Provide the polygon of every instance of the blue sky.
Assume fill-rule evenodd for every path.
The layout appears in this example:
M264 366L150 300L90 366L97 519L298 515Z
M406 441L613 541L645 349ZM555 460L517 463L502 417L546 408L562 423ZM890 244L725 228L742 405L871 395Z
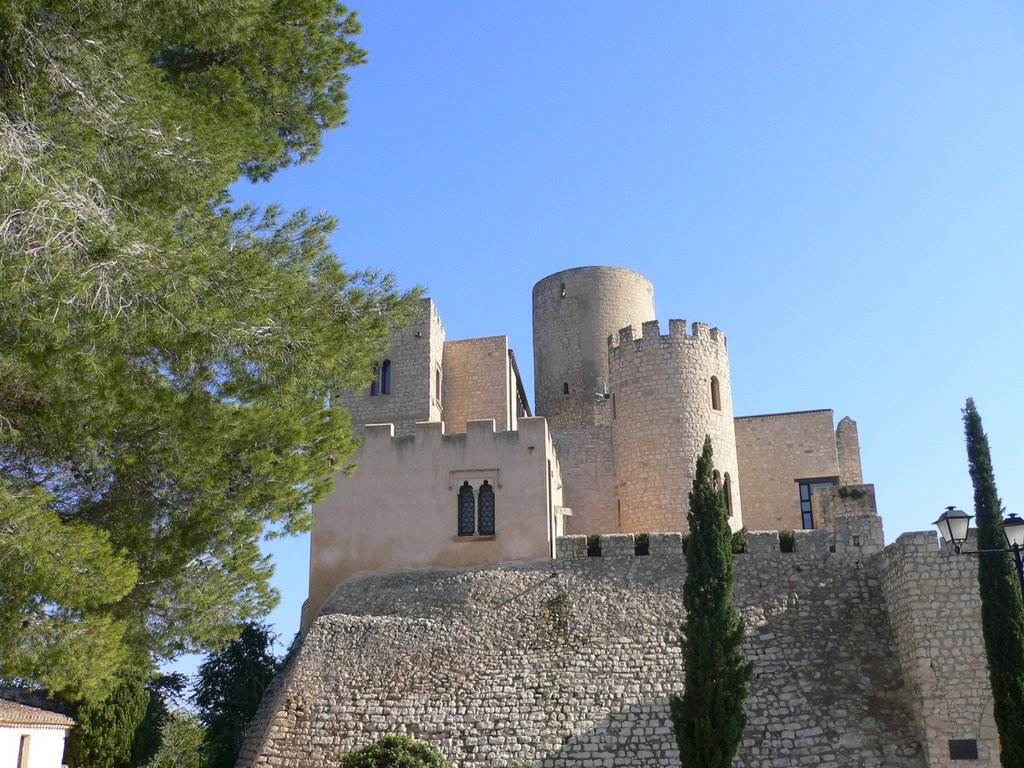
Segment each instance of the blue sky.
M282 172L268 184L236 186L237 200L329 211L341 220L332 244L346 266L393 271L404 288L422 284L437 303L451 339L508 334L532 394L531 288L536 281L562 268L612 264L639 270L655 283L658 317L704 321L722 328L729 338L736 415L825 408L858 420L865 480L874 483L889 542L904 531L928 529L945 505L972 505L960 416L966 396L975 397L990 438L997 481L1007 509L1024 514L1024 301L1024 9L1011 2L710 3L638 2L399 3L358 2L370 63L352 73L349 125L328 135L317 162ZM286 642L292 636L307 589L307 539L274 543L282 605L272 618Z

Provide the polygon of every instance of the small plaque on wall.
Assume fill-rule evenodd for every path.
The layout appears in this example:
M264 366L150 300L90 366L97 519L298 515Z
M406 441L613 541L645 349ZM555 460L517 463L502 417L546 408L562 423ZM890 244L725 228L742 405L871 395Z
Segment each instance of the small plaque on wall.
M973 739L950 739L949 746L950 758L954 760L979 760L977 740Z

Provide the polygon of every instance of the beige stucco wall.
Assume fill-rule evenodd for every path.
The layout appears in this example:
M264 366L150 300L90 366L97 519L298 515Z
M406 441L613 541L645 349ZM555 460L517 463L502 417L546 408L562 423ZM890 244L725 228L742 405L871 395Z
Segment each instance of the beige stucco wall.
M465 433L468 420L483 419L494 419L497 431L511 430L515 391L511 388L507 336L497 336L445 342L443 352L443 393L445 430L448 434Z
M377 571L460 566L550 557L559 532L553 507L562 505L559 469L544 418L520 418L518 431L494 432L494 421L469 421L465 435L445 435L442 422L416 424L414 436L394 437L393 425L367 425L363 446L354 458L358 466L352 476L338 475L334 492L313 508L314 526L311 541L310 589L302 626L307 626L339 583L352 575ZM496 530L494 537L457 537L457 493L464 479L476 486L485 478L495 488Z
M840 477L832 410L816 410L804 412L773 414L735 418L736 449L744 493L744 522L748 530L802 530L798 479Z

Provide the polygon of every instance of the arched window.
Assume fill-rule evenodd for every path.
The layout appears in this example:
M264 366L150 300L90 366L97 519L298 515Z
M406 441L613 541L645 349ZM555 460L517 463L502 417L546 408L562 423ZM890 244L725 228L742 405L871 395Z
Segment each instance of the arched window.
M478 533L482 536L490 536L495 535L495 497L493 487L484 479L479 491L479 526Z
M389 394L391 391L391 360L384 360L380 368L380 394Z
M466 480L459 489L458 500L458 536L473 536L475 532L476 514L476 508L473 488L470 485ZM492 515L493 513L493 501L492 503Z
M712 376L710 380L711 395L712 409L721 411L721 406L720 387L718 378L716 376Z
M713 480L714 486L716 490L721 491L722 487L722 477L720 472L716 469L717 470L713 470Z
M724 491L726 504L728 512L728 516L732 517L734 513L731 486L731 479L729 473L725 473L724 478Z

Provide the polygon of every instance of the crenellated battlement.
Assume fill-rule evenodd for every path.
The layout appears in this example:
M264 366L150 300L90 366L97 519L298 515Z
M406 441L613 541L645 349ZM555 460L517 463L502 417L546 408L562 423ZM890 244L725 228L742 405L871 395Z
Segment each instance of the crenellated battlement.
M397 436L394 423L366 424L364 432L364 443L360 453L392 449L410 450L417 445L429 446L428 450L439 447L467 445L471 448L486 442L499 441L503 443L527 441L529 445L537 447L544 446L548 438L546 419L542 417L523 417L518 420L518 429L509 431L496 431L494 419L467 420L465 433L446 434L444 421L416 421L414 434Z
M631 534L607 534L596 536L575 535L558 537L556 545L556 559L567 560L586 558L684 556L684 539L686 535L680 532ZM836 552L832 551L831 537L826 529L792 531L784 542L778 531L756 531L746 533L746 550L736 556L740 558L801 557L822 558L836 556ZM871 546L872 542L865 541L862 551L852 547L845 547L838 555L867 557L879 551L878 547Z
M688 329L686 319L669 319L669 334L662 335L659 321L655 320L642 322L640 334L636 335L636 328L632 325L621 328L617 334L610 334L607 339L609 354L613 354L632 343L636 350L651 345L662 346L666 343L673 344L686 344L695 342L719 344L727 350L727 337L721 329L702 322L696 322Z

